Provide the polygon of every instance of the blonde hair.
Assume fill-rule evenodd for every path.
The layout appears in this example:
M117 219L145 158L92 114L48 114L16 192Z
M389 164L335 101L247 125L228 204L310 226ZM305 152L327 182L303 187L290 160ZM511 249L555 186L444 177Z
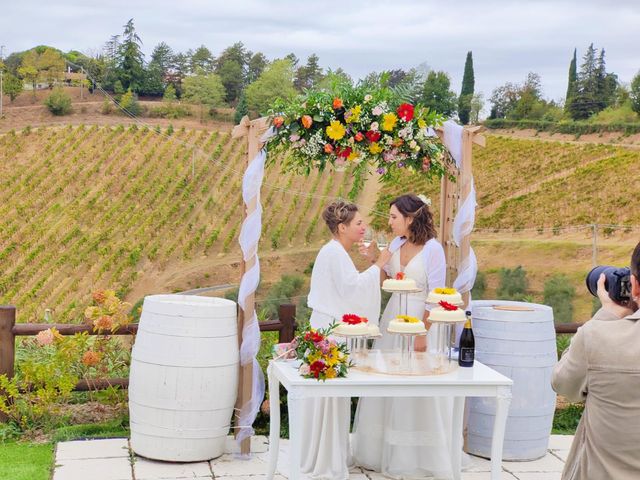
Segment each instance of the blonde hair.
M322 216L329 229L333 234L337 234L339 224L349 225L359 208L355 204L341 200L337 200L327 205L323 212Z

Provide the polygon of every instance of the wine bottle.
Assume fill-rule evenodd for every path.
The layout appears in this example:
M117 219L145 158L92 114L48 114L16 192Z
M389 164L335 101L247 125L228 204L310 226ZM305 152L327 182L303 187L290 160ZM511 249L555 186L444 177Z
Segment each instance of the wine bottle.
M460 337L459 344L459 353L458 362L460 367L472 367L474 363L475 351L475 341L472 329L471 320L471 312L466 310L466 315L467 319Z

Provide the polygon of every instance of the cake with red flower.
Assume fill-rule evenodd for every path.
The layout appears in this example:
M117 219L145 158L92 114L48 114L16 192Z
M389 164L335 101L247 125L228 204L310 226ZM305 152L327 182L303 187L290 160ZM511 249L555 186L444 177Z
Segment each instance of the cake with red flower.
M417 287L415 280L409 278L402 272L398 272L394 278L387 279L383 281L382 288L386 290L401 291L406 291L415 290Z
M439 306L432 309L428 319L431 322L443 322L447 323L462 322L466 321L465 311L457 306L445 301L440 301Z
M446 302L453 305L459 306L463 306L462 296L456 289L452 288L435 288L429 292L428 297L427 295L426 303L437 304L442 301Z
M334 330L334 333L341 335L369 335L370 330L368 320L366 317L361 317L354 314L345 314Z
M410 333L414 334L425 333L426 329L424 323L418 318L406 315L399 315L390 321L389 325L387 330L391 333Z

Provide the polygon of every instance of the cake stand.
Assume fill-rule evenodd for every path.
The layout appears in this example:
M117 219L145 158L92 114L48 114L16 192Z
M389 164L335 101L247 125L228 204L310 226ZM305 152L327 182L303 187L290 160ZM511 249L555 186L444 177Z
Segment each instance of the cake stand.
M348 349L350 358L354 361L352 362L357 365L359 359L366 357L368 353L367 340L381 337L381 334L360 334L356 335L332 332L331 335L337 337L344 338Z
M456 324L465 322L466 318L454 321L448 321L434 320L431 317L427 320L433 324L437 324L438 328L436 340L436 347L435 352L437 357L443 362L446 357L447 361L451 362L451 351L452 347L455 347L455 328ZM457 302L452 304L460 307L464 304ZM437 303L425 302L425 303L436 306L440 304Z
M386 330L391 334L399 336L401 345L401 358L403 366L409 368L411 362L414 356L414 345L416 336L425 336L428 332L411 333L397 332ZM408 290L406 289L397 289L383 288L381 289L386 292L398 294L398 315L408 315L408 298L409 294L422 292L422 290L418 288Z

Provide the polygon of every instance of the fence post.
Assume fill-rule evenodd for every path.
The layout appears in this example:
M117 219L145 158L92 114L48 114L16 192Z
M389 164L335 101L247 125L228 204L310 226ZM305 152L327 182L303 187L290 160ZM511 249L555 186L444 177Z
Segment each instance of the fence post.
M296 306L292 304L281 304L279 307L279 319L282 325L282 327L279 333L279 343L288 343L293 340L295 333L295 324Z
M15 348L15 337L13 330L16 320L16 306L0 306L0 375L5 374L8 378L12 378L14 374ZM7 422L7 416L0 412L0 422Z

